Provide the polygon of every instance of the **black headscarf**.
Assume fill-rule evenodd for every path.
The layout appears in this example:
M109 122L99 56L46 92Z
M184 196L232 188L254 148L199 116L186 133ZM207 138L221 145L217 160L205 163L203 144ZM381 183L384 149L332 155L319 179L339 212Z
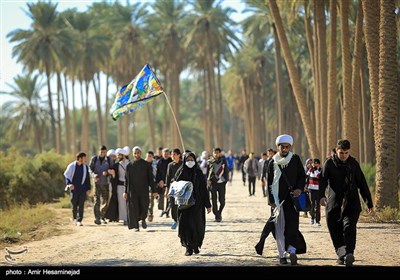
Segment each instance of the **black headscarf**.
M199 167L196 161L196 155L192 152L186 152L184 155L183 159L182 164L178 169L175 176L175 181L179 181L181 180L185 181L189 181L193 182L195 175L196 168L197 169L199 169ZM192 157L195 163L195 165L191 168L187 167L186 164L185 164L188 158L188 157Z

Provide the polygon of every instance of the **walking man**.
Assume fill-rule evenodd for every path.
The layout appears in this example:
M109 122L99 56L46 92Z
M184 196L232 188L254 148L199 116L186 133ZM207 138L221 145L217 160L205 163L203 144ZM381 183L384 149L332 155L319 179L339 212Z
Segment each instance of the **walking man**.
M141 158L141 147L136 146L132 149L133 155L133 160L128 163L126 167L125 192L123 195L124 199L127 200L127 211L128 229L135 229L135 231L139 231L139 222L141 219L143 229L147 228L146 220L149 204L149 186L151 187L153 195L157 194L156 192L152 168L148 162Z
M215 217L216 222L222 222L222 211L225 205L225 201L226 185L228 181L229 177L229 171L226 162L225 157L221 155L221 148L214 148L213 153L213 157L209 161L208 186L211 187L212 205L212 210ZM218 202L219 200L219 208L218 206Z
M278 213L275 222L275 237L280 260L280 264L287 264L286 254L289 254L291 265L297 265L297 254L305 253L305 250L300 252L300 248L306 248L304 239L298 237L302 236L299 230L299 215L294 206L291 196L298 197L304 189L306 175L300 157L290 151L293 144L293 139L291 135L284 134L277 137L276 142L278 153L274 155L268 166L268 176L267 174L269 197L269 202L273 209L278 208L275 212Z
M86 154L83 152L81 152L76 155L76 160L68 165L64 173L65 178L67 187L71 192L71 198L73 218L77 226L82 226L82 222L84 211L84 204L86 197L90 192L91 187L90 183L89 174L89 169L86 163Z
M320 185L319 192L321 205L326 207L326 221L334 248L338 257L337 264L352 266L355 260L354 253L356 242L356 227L361 210L361 205L359 195L359 191L368 208L368 213L373 213L373 205L371 195L363 173L358 162L350 154L350 142L345 139L337 141L336 152L332 157L325 161L322 171L322 175L320 179ZM328 197L324 195L328 184Z
M102 224L106 224L105 217L108 206L109 200L109 186L110 180L108 171L112 169L113 164L112 160L106 156L107 150L106 146L102 145L104 146L100 146L98 155L92 157L89 167L90 168L90 172L94 180L95 184L94 210L95 221L93 222L98 225Z

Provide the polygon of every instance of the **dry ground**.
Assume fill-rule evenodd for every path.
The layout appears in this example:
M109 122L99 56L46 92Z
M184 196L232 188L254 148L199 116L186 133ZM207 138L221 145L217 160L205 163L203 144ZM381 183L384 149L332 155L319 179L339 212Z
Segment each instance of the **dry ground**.
M84 227L77 227L72 224L70 210L58 210L62 214L56 226L58 232L61 228L66 234L55 236L39 241L35 241L20 245L7 247L13 250L19 250L25 245L28 249L28 253L16 256L17 266L174 266L279 266L275 241L271 235L266 241L263 256L258 256L254 248L266 220L269 215L269 208L265 199L262 195L260 185L256 186L256 196L249 197L247 188L241 183L241 176L236 172L232 186L227 184L226 206L224 210L222 223L215 223L213 213L207 214L207 223L206 234L203 246L199 255L184 256L185 249L180 245L176 230L170 230L171 219L157 216L152 223L148 222L148 228L139 232L131 231L120 223L111 223L99 226L94 224L93 212L92 208L85 209ZM355 253L355 266L390 266L400 267L400 224L366 223L358 222L357 246ZM308 252L299 256L299 266L335 266L336 256L327 229L324 217L321 222L322 226L318 227L309 224L309 219L300 217L300 228L307 242ZM0 266L9 266L4 257L4 249L1 253Z

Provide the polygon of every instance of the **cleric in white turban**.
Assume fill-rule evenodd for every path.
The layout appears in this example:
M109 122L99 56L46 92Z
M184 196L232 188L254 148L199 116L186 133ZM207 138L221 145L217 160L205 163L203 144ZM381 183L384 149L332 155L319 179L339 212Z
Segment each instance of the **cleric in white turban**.
M276 139L276 146L279 146L279 144L286 143L291 145L292 146L293 144L293 140L292 136L291 136L287 134L281 134L283 135L279 135Z
M273 209L275 237L279 256L279 263L282 265L288 263L287 258L288 254L292 265L297 265L297 254L302 254L306 252L306 245L303 237L299 230L299 214L294 207L292 196L299 196L304 189L306 176L300 157L290 151L293 144L293 137L287 134L281 134L276 139L276 143L278 152L274 155L268 166L268 181L269 203Z

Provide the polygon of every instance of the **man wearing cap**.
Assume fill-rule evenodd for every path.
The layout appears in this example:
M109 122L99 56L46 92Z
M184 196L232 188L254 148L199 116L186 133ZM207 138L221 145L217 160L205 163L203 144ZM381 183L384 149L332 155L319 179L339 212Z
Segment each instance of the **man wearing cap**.
M350 154L350 143L347 139L342 139L337 142L336 152L333 156L325 161L320 179L320 186L319 190L320 202L321 206L326 206L326 219L329 232L338 258L336 263L340 265L352 266L355 260L354 253L356 242L356 227L361 210L362 210L360 201L359 192L367 205L369 214L373 213L373 204L371 195L366 180L358 162ZM328 197L325 196L325 191L328 185L329 180Z
M305 242L299 230L299 215L294 206L291 196L298 197L304 189L306 175L300 157L290 151L293 144L293 139L291 135L284 134L277 137L276 142L278 153L274 155L268 166L268 180L269 202L274 209L276 214L275 227L275 236L280 260L280 264L287 264L286 254L289 254L291 265L297 265L297 254L305 253Z
M126 165L125 187L125 191L123 195L124 199L127 200L127 211L128 229L135 229L135 231L139 231L139 220L142 220L142 226L145 230L147 227L146 221L149 204L149 186L151 187L153 195L157 195L154 180L154 178L151 165L148 162L141 158L142 149L136 145L132 150L133 154L133 159Z

